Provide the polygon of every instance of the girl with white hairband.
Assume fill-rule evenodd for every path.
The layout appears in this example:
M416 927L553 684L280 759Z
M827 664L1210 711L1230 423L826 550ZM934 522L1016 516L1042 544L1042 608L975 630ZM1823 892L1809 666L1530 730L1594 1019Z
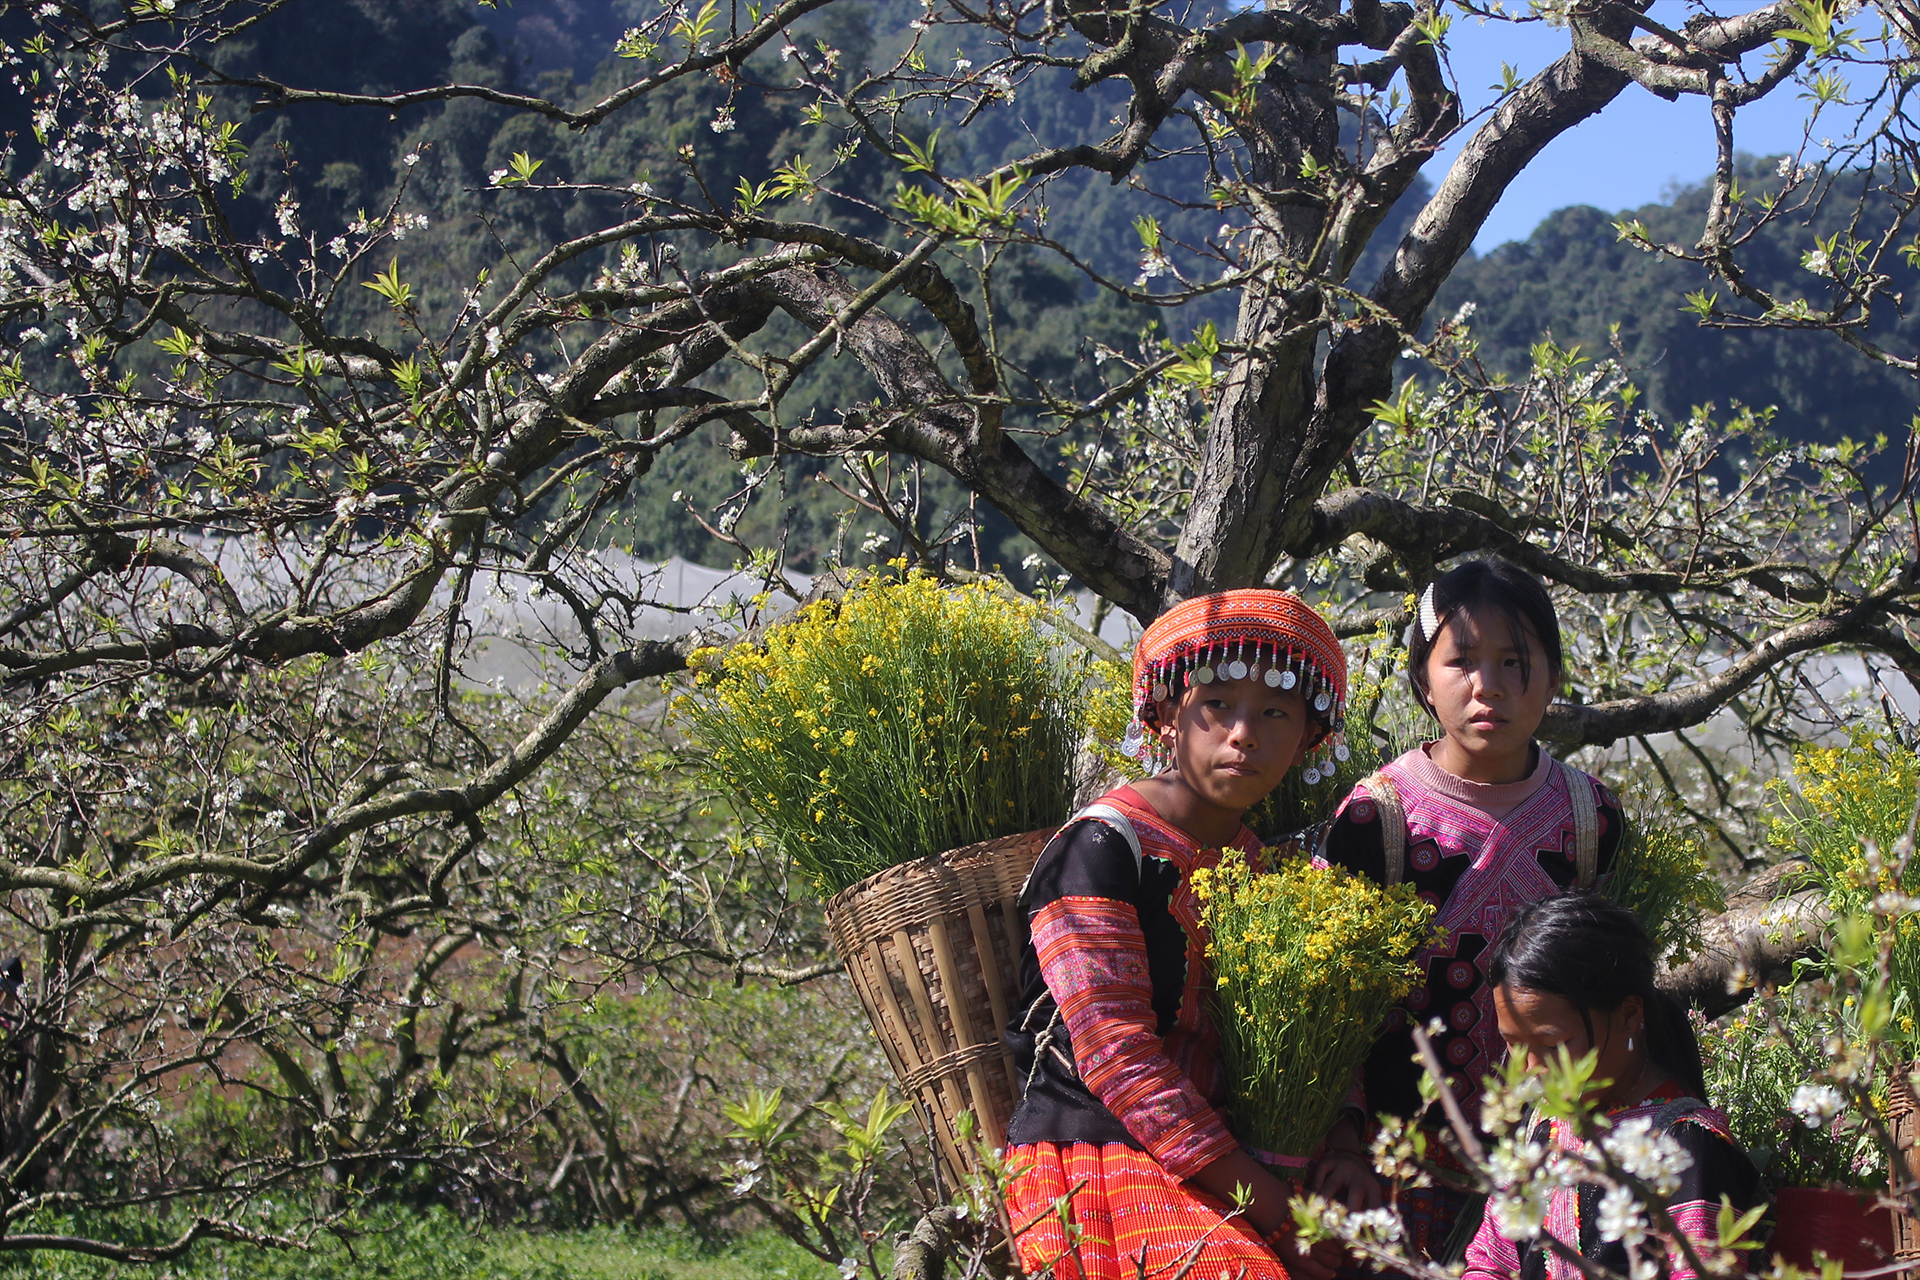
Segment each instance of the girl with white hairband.
M1538 579L1508 562L1493 559L1465 562L1437 578L1421 595L1410 640L1409 677L1416 697L1442 730L1439 739L1414 748L1358 784L1337 811L1321 849L1327 860L1387 884L1410 882L1436 907L1444 939L1418 956L1426 979L1391 1013L1362 1073L1367 1110L1413 1117L1420 1109L1411 1027L1440 1023L1434 1043L1469 1119L1477 1118L1481 1077L1499 1066L1505 1055L1486 967L1491 942L1521 907L1568 887L1590 887L1609 871L1624 828L1621 807L1601 781L1552 758L1534 737L1564 676L1560 629L1550 598ZM1404 1191L1399 1202L1412 1245L1439 1262L1459 1259L1474 1227L1471 1198L1446 1186ZM1378 1203L1381 1189L1362 1160L1330 1156L1309 1179L1319 1190L1357 1205ZM1434 1140L1427 1149L1444 1163L1448 1147ZM1427 1121L1444 1128L1437 1105Z

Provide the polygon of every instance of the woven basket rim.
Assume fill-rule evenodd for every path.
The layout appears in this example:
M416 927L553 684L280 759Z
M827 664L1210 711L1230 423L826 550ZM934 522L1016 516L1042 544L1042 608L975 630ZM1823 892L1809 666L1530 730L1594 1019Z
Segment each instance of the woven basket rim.
M848 902L878 888L883 881L919 874L930 873L1020 844L1033 842L1039 837L1042 844L1056 832L1058 827L1046 827L998 837L895 864L839 891L824 904L828 915L834 915Z

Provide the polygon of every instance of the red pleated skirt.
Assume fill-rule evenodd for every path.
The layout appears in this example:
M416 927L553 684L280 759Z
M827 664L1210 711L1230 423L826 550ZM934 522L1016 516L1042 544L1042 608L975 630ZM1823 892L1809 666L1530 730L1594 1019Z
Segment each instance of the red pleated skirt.
M1232 1207L1168 1174L1150 1155L1121 1145L1039 1143L1012 1147L1006 1153L1015 1176L1008 1199L1022 1268L1030 1278L1047 1274L1061 1280L1172 1280L1186 1268L1184 1280L1287 1280L1287 1272L1273 1251L1243 1219L1228 1216Z

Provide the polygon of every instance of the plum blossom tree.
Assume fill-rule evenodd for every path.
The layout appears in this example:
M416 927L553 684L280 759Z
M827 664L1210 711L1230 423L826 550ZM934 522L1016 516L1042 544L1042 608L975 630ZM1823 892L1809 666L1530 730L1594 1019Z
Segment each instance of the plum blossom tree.
M1471 551L1511 555L1555 586L1579 655L1548 732L1567 748L1687 730L1728 707L1763 741L1805 728L1809 658L1845 651L1916 681L1920 561L1912 441L1788 443L1752 410L1665 424L1638 411L1631 369L1544 343L1523 382L1486 373L1467 317L1428 314L1500 194L1548 144L1636 83L1710 113L1721 145L1709 213L1693 246L1622 236L1713 273L1690 303L1704 324L1785 327L1909 371L1920 364L1873 336L1909 273L1916 156L1905 104L1914 36L1907 8L1793 0L1663 24L1645 2L1293 0L1215 11L1100 0L933 1L893 46L849 53L821 35L845 0L682 3L646 12L613 48L617 86L550 95L474 80L375 91L275 79L245 55L298 0L9 4L5 61L31 122L9 142L0 193L0 678L5 680L0 888L32 965L0 1149L0 1248L72 1247L129 1259L173 1256L199 1236L258 1237L243 1209L263 1188L315 1177L341 1194L397 1163L455 1168L522 1130L472 1127L514 1075L459 1072L502 1054L548 1083L525 1094L525 1127L557 1096L595 1113L581 1074L552 1036L553 1007L669 959L791 981L821 972L777 891L744 934L715 924L752 851L689 852L697 816L647 790L672 764L601 772L655 808L631 830L555 785L579 749L714 636L691 626L657 635L656 582L609 549L659 458L717 430L742 470L739 492L700 520L772 589L785 585L782 541L742 534L741 511L797 458L840 468L845 493L930 568L975 572L988 508L1078 584L1141 621L1192 593L1262 582L1313 584L1348 637L1393 632L1438 564ZM258 122L318 108L389 115L484 109L534 140L499 163L408 148L383 199L349 214L284 166L259 211ZM1020 357L996 273L1039 255L1139 308L1232 300L1232 329L1093 351L1057 378ZM776 99L820 140L725 185L691 142L668 174L612 176L566 159L666 101L721 138ZM1456 17L1563 27L1568 52L1471 113L1447 68ZM1735 122L1755 100L1797 91L1856 122L1832 153L1796 157L1762 190L1738 181ZM947 145L1055 79L1119 103L1112 126L972 164ZM555 613L548 684L490 698L471 681L489 597L541 598ZM1095 179L1138 210L1139 277L1105 273L1060 234L1055 209ZM197 1217L166 1247L31 1228L62 1205L194 1202ZM169 1090L198 1071L277 1117L190 1158ZM1741 256L1760 229L1822 215L1844 227L1807 245L1808 297L1757 284ZM408 256L429 230L428 173L493 256L458 280ZM1464 138L1455 159L1390 243L1374 243L1438 150ZM119 1184L100 1181L133 1133L144 1154ZM967 499L934 512L930 476Z

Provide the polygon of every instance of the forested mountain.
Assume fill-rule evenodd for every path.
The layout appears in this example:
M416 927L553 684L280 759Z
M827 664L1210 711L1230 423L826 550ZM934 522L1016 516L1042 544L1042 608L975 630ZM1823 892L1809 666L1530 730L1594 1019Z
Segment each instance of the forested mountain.
M1616 342L1647 394L1646 407L1666 418L1683 418L1698 405L1776 407L1776 426L1791 437L1825 441L1899 429L1920 406L1920 391L1910 377L1829 342L1810 342L1782 330L1731 332L1702 327L1679 306L1684 294L1708 284L1706 271L1638 251L1617 235L1615 218L1638 218L1657 241L1690 245L1701 227L1709 192L1703 182L1660 202L1617 214L1582 205L1555 211L1524 241L1512 242L1462 264L1445 288L1436 315L1447 316L1469 301L1487 365L1515 376L1528 368L1530 346L1545 334L1596 357L1612 352ZM550 0L481 12L481 20L511 51L524 76L583 73L597 65L639 6L635 0ZM956 140L980 160L998 160L1022 153L1034 141L1063 141L1084 118L1113 109L1119 98L1110 88L1078 96L1054 88L1022 103L1022 112L986 114ZM1132 273L1139 243L1104 183L1082 182L1070 199L1055 201L1062 240L1113 276ZM1775 235L1763 236L1750 264L1763 287L1818 299L1818 279L1803 269L1792 235L1811 216L1825 235L1841 227L1849 203L1836 197L1825 210L1786 217ZM1897 328L1901 350L1920 346L1920 319L1879 317L1873 334L1884 340ZM1388 226L1355 271L1355 281L1370 284L1393 240ZM905 8L881 4L868 9L883 43L897 36ZM1775 158L1747 160L1741 178L1757 192L1778 178ZM1172 335L1184 338L1198 323L1183 311L1163 319ZM1403 221L1426 195L1424 185L1403 202L1397 221ZM873 42L838 33L833 43L872 50ZM1215 307L1212 317L1226 331L1232 315ZM1204 216L1194 219L1190 232L1205 235Z
M1813 341L1792 329L1734 330L1704 328L1680 306L1687 292L1714 288L1703 268L1646 253L1619 237L1616 219L1639 219L1656 242L1691 245L1703 223L1709 192L1704 184L1679 192L1672 200L1614 215L1584 205L1563 209L1546 218L1525 241L1509 243L1459 267L1441 292L1437 315L1450 315L1468 301L1475 304L1471 322L1488 365L1512 375L1528 369L1530 345L1547 332L1562 346L1577 344L1594 357L1608 353L1615 340L1647 396L1645 407L1667 419L1684 419L1695 406L1713 403L1723 414L1733 402L1777 409L1776 428L1793 439L1825 441L1900 433L1920 405L1915 379L1831 341ZM1853 202L1844 184L1837 184L1825 207L1784 218L1752 243L1746 264L1761 286L1784 297L1804 296L1819 306L1833 285L1801 265L1801 246L1809 219L1823 237L1843 229ZM1904 316L1877 315L1871 334L1878 342L1909 351L1920 345L1920 320L1910 311ZM1775 161L1748 159L1741 177L1756 192L1777 179ZM1895 262L1900 287L1911 293L1914 271Z

